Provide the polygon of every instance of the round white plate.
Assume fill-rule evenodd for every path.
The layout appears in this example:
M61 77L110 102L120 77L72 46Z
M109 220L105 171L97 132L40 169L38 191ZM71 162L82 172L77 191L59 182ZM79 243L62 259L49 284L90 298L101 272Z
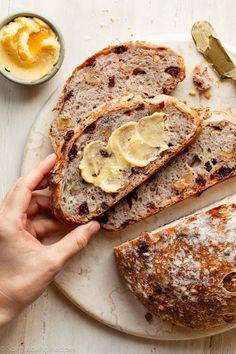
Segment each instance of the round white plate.
M163 340L178 340L198 338L219 333L233 327L233 325L227 325L206 331L195 330L177 327L169 323L161 321L156 316L150 324L145 318L147 310L139 303L120 278L117 272L113 254L113 247L126 240L137 236L143 231L148 231L188 214L222 198L236 192L235 177L218 185L201 194L201 196L189 199L169 208L161 213L135 225L128 227L125 231L114 233L102 230L92 239L87 248L74 258L56 278L55 283L65 296L77 306L88 314L107 325L124 332L147 338ZM157 36L146 39L150 41L169 46L179 52L185 59L187 71L187 78L179 85L174 94L178 98L186 100L188 104L198 107L203 106L208 106L220 111L225 110L232 114L236 115L236 93L234 84L230 81L221 82L214 72L210 68L210 72L214 79L214 86L212 90L212 99L208 100L202 96L191 97L188 93L193 87L191 79L191 74L194 66L203 62L203 57L197 52L191 38L181 35L173 36ZM50 123L53 118L52 108L61 91L60 86L52 95L45 104L38 115L27 140L22 167L22 174L26 173L38 162L52 151L47 135ZM230 47L231 51L236 54L236 48Z

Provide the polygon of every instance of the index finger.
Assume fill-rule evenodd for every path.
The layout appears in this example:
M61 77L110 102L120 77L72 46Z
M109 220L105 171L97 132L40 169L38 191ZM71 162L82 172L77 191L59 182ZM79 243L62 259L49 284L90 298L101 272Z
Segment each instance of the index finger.
M55 164L56 160L56 154L54 153L50 155L46 158L46 159L40 162L39 165L32 169L30 173L24 177L24 183L25 187L29 189L32 192L39 184L48 174Z
M30 173L24 177L21 177L15 184L8 193L4 200L3 205L4 203L4 209L11 213L18 214L26 212L30 202L33 191L48 174L52 168L55 164L56 160L56 154L52 153L54 154L49 155L46 159L39 163L39 165L33 169L32 169Z

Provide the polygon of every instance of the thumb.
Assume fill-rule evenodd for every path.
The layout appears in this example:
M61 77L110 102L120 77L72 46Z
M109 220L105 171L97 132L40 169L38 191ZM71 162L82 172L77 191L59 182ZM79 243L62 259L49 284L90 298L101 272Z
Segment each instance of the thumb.
M84 225L78 226L59 241L54 244L49 246L51 248L50 252L52 258L53 256L54 261L62 267L68 260L86 246L88 242L92 235L96 233L100 229L100 225L97 221L92 221Z

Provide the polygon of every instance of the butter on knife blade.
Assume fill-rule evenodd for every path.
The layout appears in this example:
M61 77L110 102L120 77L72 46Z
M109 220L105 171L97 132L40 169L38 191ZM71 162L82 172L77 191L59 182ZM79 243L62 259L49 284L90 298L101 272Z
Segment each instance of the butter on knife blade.
M203 54L207 61L212 64L214 68L220 76L222 78L228 78L236 80L236 67L217 36L213 28L209 22L205 21L199 21L194 24L192 28L192 36L196 45L198 51Z

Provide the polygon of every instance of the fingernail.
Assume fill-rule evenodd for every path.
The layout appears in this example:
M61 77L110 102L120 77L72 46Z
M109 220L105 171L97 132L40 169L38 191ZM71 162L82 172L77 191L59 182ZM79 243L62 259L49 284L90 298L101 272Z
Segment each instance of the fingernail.
M95 233L100 229L100 225L99 223L95 221L91 221L88 226L89 226L89 230L91 233Z
M46 160L49 160L56 157L56 154L54 153L51 154L46 157Z

